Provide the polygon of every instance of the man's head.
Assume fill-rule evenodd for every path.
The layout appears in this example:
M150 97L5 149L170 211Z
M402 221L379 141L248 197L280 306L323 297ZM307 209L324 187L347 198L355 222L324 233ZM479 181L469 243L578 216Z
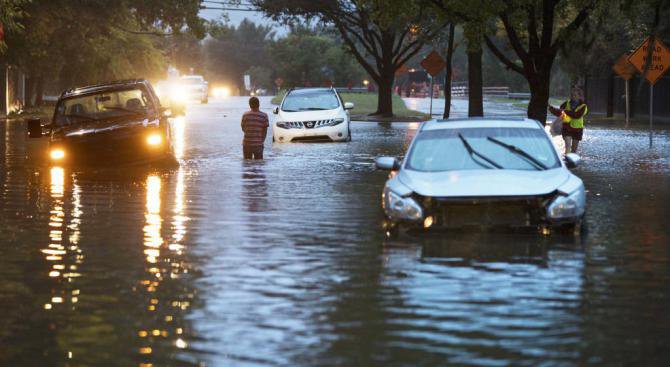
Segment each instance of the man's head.
M578 87L574 87L571 91L571 96L573 100L582 100L584 99L584 95L582 89Z
M252 110L258 110L260 105L259 100L257 97L251 97L249 100L249 105Z

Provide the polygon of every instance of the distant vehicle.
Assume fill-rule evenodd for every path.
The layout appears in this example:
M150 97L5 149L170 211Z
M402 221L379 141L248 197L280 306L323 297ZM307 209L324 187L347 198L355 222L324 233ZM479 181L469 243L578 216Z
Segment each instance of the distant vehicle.
M138 79L113 82L71 89L63 92L57 102L51 123L47 125L49 132L44 136L40 120L29 121L29 138L49 137L49 157L53 163L85 163L108 164L154 161L161 160L175 163L168 119L169 111L162 107L150 83L145 80Z
M395 234L400 229L445 229L469 227L486 228L537 228L544 232L554 230L578 232L582 225L585 209L585 190L582 180L568 170L579 165L580 156L568 153L563 163L549 136L540 123L527 119L470 118L425 122L414 138L403 161L390 157L376 158L377 168L393 171L385 185L382 196L382 206L387 219L386 228L389 234Z
M161 104L170 108L173 116L185 115L187 99L186 97L186 93L180 82L179 77L157 81L155 89L156 95L160 98Z
M280 106L273 111L276 116L273 126L273 142L318 141L351 141L351 135L349 110L354 108L353 103L344 103L335 89L331 88L306 88L290 90L284 97Z
M202 105L208 103L208 84L205 80L203 76L197 75L185 75L180 78L180 83L185 95L186 100L199 100Z

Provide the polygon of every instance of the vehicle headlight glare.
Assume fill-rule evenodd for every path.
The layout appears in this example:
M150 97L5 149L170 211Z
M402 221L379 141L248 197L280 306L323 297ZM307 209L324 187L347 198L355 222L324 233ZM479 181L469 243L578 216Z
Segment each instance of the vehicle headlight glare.
M423 211L420 205L415 200L410 197L402 197L387 188L385 188L383 202L385 211L391 218L417 221L423 219Z
M162 137L158 134L152 134L147 137L147 144L151 146L156 146L161 144L162 142Z
M584 213L585 195L583 189L579 189L567 196L559 196L553 200L553 202L547 207L547 215L552 219L559 219L579 217Z
M55 148L50 151L50 155L51 159L56 160L60 160L64 158L65 156L65 152L63 149L57 148Z

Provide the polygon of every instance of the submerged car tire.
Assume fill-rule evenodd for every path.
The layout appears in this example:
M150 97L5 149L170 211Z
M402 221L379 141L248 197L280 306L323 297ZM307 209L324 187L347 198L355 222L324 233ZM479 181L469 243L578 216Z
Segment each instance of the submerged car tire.
M346 140L346 142L351 142L352 140L352 134L350 129L348 129L348 136Z

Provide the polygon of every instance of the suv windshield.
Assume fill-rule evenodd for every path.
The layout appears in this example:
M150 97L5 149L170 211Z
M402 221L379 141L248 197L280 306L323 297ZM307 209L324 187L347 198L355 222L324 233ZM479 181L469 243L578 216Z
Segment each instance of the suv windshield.
M147 94L142 90L138 88L133 89L105 91L98 93L69 98L63 100L57 105L55 116L55 123L60 126L70 125L74 123L94 120L94 121L134 115L144 115L154 108Z
M185 77L181 78L181 80L184 84L201 84L203 83L203 79L199 77Z
M326 110L335 109L340 106L339 100L337 96L333 91L328 90L302 91L298 90L288 94L284 100L282 107L283 112L284 111L290 112L316 110Z
M551 142L543 131L539 129L521 128L468 128L464 129L454 129L432 130L422 132L417 138L408 156L407 168L412 170L432 172L455 170L467 170L482 169L482 165L473 158L460 138L459 133L468 142L472 149L489 158L504 169L527 170L533 170L537 169L533 162L521 155L517 154L502 146L491 141L489 137L509 145L516 146L549 169L559 167L560 163Z

